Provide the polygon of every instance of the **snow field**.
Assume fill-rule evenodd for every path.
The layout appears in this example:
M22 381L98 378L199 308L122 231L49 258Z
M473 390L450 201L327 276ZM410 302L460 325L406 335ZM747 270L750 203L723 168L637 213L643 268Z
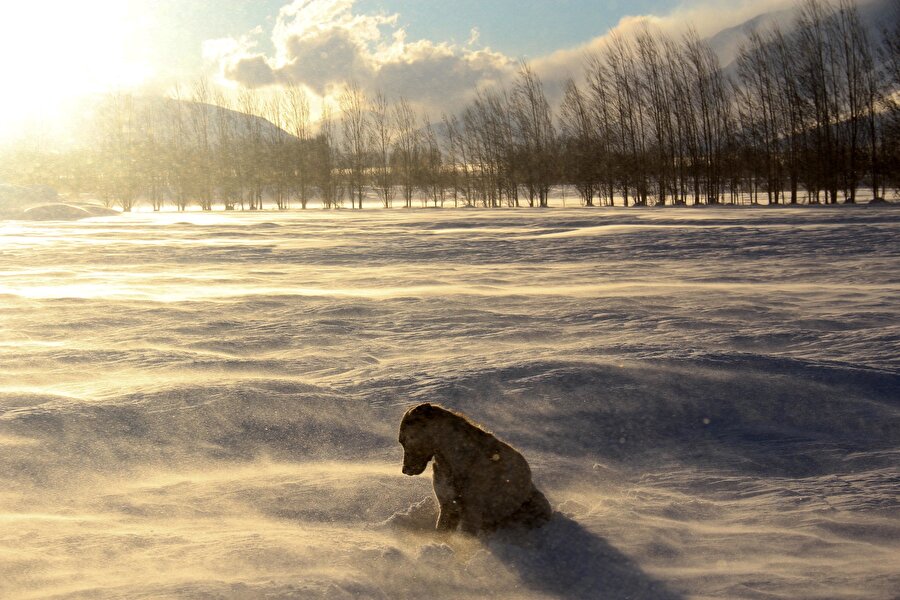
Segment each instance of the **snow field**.
M0 597L21 598L404 598L891 598L900 585L897 499L900 428L900 211L862 206L815 209L524 210L489 213L459 211L138 215L74 222L0 222ZM431 533L430 479L403 477L395 429L406 406L430 400L463 411L521 449L558 514L545 529L481 539Z

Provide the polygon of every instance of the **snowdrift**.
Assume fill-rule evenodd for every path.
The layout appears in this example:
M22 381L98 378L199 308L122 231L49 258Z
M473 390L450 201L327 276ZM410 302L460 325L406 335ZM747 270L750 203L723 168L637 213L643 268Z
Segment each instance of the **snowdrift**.
M58 203L41 205L30 207L13 216L12 218L20 218L26 220L45 221L52 220L77 220L94 217L119 215L118 211L95 205L77 205Z

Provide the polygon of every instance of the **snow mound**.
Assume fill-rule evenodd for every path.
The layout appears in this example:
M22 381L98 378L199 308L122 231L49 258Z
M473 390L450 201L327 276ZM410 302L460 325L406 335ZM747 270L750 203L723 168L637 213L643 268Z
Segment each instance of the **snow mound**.
M405 529L413 531L430 531L434 529L438 514L438 509L436 501L433 497L429 496L411 505L406 509L398 511L393 514L379 526L400 529Z
M26 220L43 221L69 221L101 216L110 216L119 214L117 211L94 205L78 205L58 203L34 206L26 209L21 212L21 218Z

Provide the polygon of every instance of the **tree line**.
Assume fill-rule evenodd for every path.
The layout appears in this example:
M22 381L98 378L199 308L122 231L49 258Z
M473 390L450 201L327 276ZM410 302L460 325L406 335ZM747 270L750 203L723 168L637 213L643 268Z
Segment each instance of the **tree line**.
M724 69L711 47L692 30L675 40L644 24L628 35L613 34L603 50L585 57L583 77L566 81L560 104L552 108L539 75L523 61L511 85L478 90L463 111L433 121L402 98L391 101L383 92L370 96L352 81L332 105L326 102L314 123L310 97L302 86L288 85L268 95L245 88L232 97L202 81L163 100L111 95L99 106L92 125L95 140L89 146L63 152L21 148L7 160L5 178L15 183L46 184L72 193L89 192L128 212L141 200L160 210L167 203L182 211L195 204L202 209L261 209L265 199L280 209L311 206L362 208L366 198L376 198L381 206L548 206L551 189L575 190L583 205L707 204L757 202L776 204L855 202L861 188L877 199L900 184L900 8L891 30L872 40L853 0L801 0L790 28L773 27L748 33L733 63Z

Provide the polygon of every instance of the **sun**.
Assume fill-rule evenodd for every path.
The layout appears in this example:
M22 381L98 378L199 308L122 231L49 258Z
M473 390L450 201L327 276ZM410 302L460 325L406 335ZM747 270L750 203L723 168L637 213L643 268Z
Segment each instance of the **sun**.
M0 97L0 141L32 123L49 123L60 118L61 114L73 99L91 94L140 85L153 75L149 63L142 59L141 43L142 17L138 0L45 0L41 2L0 2L0 59L3 65L4 89Z

